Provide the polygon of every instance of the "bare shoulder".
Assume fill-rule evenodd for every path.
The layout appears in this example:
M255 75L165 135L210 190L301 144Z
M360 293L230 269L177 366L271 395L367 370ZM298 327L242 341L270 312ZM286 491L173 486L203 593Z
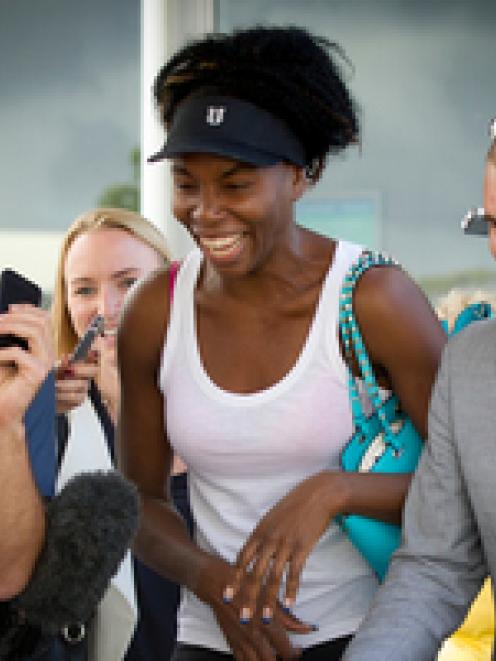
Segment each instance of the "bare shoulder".
M169 272L167 267L154 272L137 284L127 299L122 313L118 339L119 355L126 357L131 351L136 358L149 358L154 360L161 349L169 318L169 311L170 305L168 284L169 280Z
M435 372L446 340L446 335L431 304L424 293L408 274L398 266L382 266L368 270L358 282L354 296L354 304L355 314L371 359L383 367L392 375L399 370L411 374L415 370L422 369L430 374Z
M407 322L414 324L417 317L429 319L439 326L435 313L425 294L414 281L402 268L394 266L381 266L370 269L362 276L357 284L354 294L354 301L355 313L361 326L373 326L386 320L393 322L395 318L401 323Z
M375 373L383 377L381 384L393 390L400 400L405 411L409 415L422 436L426 437L428 402L443 348L446 342L446 336L432 306L423 292L407 273L397 266L382 266L371 269L364 274L357 285L354 300L355 314Z

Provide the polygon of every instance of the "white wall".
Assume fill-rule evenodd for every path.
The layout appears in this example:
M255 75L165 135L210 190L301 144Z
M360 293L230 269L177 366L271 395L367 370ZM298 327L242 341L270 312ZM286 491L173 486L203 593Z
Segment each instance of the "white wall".
M0 231L0 264L2 269L8 267L18 271L41 286L42 290L47 293L53 290L58 255L64 233L60 232L36 231Z
M213 0L142 0L141 9L141 87L142 102L141 129L141 213L165 231L170 250L174 258L182 258L190 248L192 242L185 230L175 221L170 212L170 180L168 163L147 164L146 158L160 148L165 138L165 133L159 122L152 98L152 91L153 82L160 68L171 54L175 52L186 40L213 30L214 24L214 15Z

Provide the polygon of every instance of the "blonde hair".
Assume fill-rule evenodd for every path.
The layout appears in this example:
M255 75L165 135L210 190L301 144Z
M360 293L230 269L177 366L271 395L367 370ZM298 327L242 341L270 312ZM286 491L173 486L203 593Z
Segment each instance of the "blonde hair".
M170 260L170 254L164 236L151 222L137 213L125 209L113 208L98 208L87 212L78 217L69 228L63 240L59 256L53 298L52 313L56 354L59 358L71 352L76 345L78 339L72 324L67 305L65 275L65 266L66 258L69 248L77 237L87 232L103 228L119 229L127 232L149 245L163 258L165 265Z
M456 319L460 312L469 305L476 303L489 303L496 310L496 293L480 290L468 291L454 288L438 301L436 311L439 319L446 321L448 325L448 330L451 331L454 325Z

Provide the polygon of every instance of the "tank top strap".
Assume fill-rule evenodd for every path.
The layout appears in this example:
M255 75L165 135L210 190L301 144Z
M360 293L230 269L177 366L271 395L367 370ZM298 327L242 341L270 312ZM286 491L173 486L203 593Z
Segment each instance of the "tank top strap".
M199 248L194 247L186 256L176 270L174 282L174 294L171 300L169 322L163 345L161 365L158 377L158 384L164 384L167 377L169 366L177 345L183 333L187 316L188 308L191 304L191 299L197 280L203 257L202 253Z
M363 246L345 241L339 241L336 245L334 256L323 285L321 295L321 302L320 306L322 314L325 318L325 324L327 329L334 327L338 321L339 315L339 298L344 278L348 270L351 265L363 251Z
M363 246L340 239L336 246L334 257L323 286L318 313L320 317L319 321L321 330L320 337L325 354L331 362L340 381L347 384L347 377L346 366L341 355L339 340L339 299L344 279L351 265L363 251Z

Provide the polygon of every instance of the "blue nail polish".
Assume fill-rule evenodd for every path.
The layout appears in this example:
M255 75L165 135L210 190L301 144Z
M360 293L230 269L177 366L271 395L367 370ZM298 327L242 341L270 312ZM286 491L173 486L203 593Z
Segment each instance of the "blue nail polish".
M232 602L234 597L234 590L232 586L226 586L223 592L223 599L224 603L228 604Z
M262 623L266 625L270 624L272 620L272 618L270 617L264 617L266 616L262 617Z
M250 622L251 616L251 609L247 607L243 607L241 610L240 615L240 623L243 624L247 624Z
M317 625L312 624L311 626L310 624L311 630L315 632L319 630L319 626Z

